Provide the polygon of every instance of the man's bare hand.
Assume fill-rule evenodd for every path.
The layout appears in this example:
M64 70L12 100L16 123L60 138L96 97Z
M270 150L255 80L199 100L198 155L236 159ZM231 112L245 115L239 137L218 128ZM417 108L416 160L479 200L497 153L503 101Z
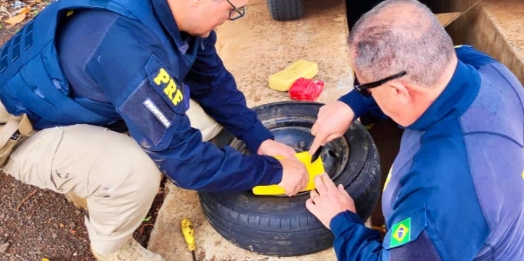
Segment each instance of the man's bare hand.
M257 152L258 155L266 155L275 157L277 156L281 156L287 158L295 158L295 155L296 151L292 148L289 146L271 139L270 139L263 141L259 148Z
M353 200L340 183L337 187L328 175L324 173L324 174L315 177L316 191L312 190L310 193L311 198L306 201L306 208L314 215L329 229L330 222L336 215L347 210L354 212L356 212L354 202Z
M285 159L281 159L280 162L283 167L283 171L282 180L278 185L284 188L286 196L292 196L296 194L302 190L306 187L308 183L309 177L307 170L304 164L295 158L287 158Z
M344 134L349 128L355 115L352 109L346 104L340 101L333 101L321 107L317 116L317 119L311 130L311 134L315 137L309 151L311 155L315 153L319 146L324 145L328 142L344 135Z

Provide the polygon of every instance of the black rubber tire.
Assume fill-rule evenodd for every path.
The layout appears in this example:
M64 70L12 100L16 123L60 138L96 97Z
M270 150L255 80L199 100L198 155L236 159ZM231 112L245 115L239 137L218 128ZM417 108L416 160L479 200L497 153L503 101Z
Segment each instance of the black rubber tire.
M267 0L268 7L270 14L274 20L283 21L296 20L301 18L303 13L302 0Z
M250 192L218 194L201 192L199 195L202 208L210 224L226 239L242 248L266 255L283 256L296 256L314 253L331 247L333 243L333 236L330 230L324 227L305 207L305 202L309 197L308 193L292 197L267 197L255 196ZM341 139L346 139L351 150L347 163L340 174L334 180L336 184L342 184L355 201L358 214L364 221L370 216L377 202L380 192L380 162L378 152L371 137L363 125L356 120ZM282 109L281 105L289 102L283 102L259 106L254 108L264 125L271 125L285 117L298 117L306 112L311 117L311 127L322 103L302 103L298 106ZM214 141L219 147L231 144L234 136L224 131ZM274 121L266 121L272 117L277 119Z

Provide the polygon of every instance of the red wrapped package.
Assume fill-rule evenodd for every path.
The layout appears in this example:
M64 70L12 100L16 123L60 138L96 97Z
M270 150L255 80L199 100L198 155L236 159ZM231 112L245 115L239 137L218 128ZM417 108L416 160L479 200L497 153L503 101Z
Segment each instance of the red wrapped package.
M296 80L292 85L289 90L289 94L291 99L295 100L310 101L314 101L318 98L322 91L324 87L324 82L320 80L316 80L308 79L301 77Z

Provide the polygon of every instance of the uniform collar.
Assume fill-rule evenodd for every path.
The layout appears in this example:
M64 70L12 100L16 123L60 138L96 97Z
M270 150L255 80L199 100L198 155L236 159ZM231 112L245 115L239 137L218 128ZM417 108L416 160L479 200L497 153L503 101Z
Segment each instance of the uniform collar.
M454 73L450 81L444 90L423 114L411 125L405 128L415 130L420 130L424 131L440 120L454 115L458 117L464 113L469 107L477 95L480 88L480 74L472 67L465 64L459 60Z
M188 44L190 37L189 35L181 33L177 25L169 5L168 6L167 0L152 0L153 9L157 17L160 21L165 29L173 40L177 47L179 51L185 54L189 48L189 44Z

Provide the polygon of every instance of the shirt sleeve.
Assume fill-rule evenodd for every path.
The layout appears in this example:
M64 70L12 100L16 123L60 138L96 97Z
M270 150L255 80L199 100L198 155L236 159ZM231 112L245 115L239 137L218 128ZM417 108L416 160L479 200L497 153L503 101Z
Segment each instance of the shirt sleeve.
M255 112L247 107L245 97L238 89L235 81L232 75L224 66L222 61L215 50L216 34L213 30L208 38L204 39L196 59L195 63L184 80L191 90L191 97L197 101L207 113L228 130L232 132L236 137L244 141L250 150L254 153L256 153L261 143L266 140L274 138L270 131L258 120Z
M380 235L377 231L365 227L359 216L354 213L349 211L341 212L330 221L330 228L335 237L334 247L338 261L361 260L371 261L374 260L381 260L379 259L382 249Z
M249 190L257 185L277 184L282 179L282 166L275 158L267 156L251 155L243 155L229 146L220 149L208 142L202 142L201 132L191 127L189 119L185 114L190 96L178 74L178 64L171 62L164 50L164 46L150 30L131 20L120 18L109 28L87 64L86 72L100 87L126 123L131 135L148 154L157 165L174 183L183 188L214 192L229 192Z
M348 211L340 213L332 219L330 226L332 231L335 236L334 247L338 261L370 261L374 260L387 261L441 261L440 256L433 244L426 230L427 222L425 208L422 207L410 212L400 214L401 219L390 228L383 241L381 240L380 235L377 231L365 227L361 219L354 213Z

